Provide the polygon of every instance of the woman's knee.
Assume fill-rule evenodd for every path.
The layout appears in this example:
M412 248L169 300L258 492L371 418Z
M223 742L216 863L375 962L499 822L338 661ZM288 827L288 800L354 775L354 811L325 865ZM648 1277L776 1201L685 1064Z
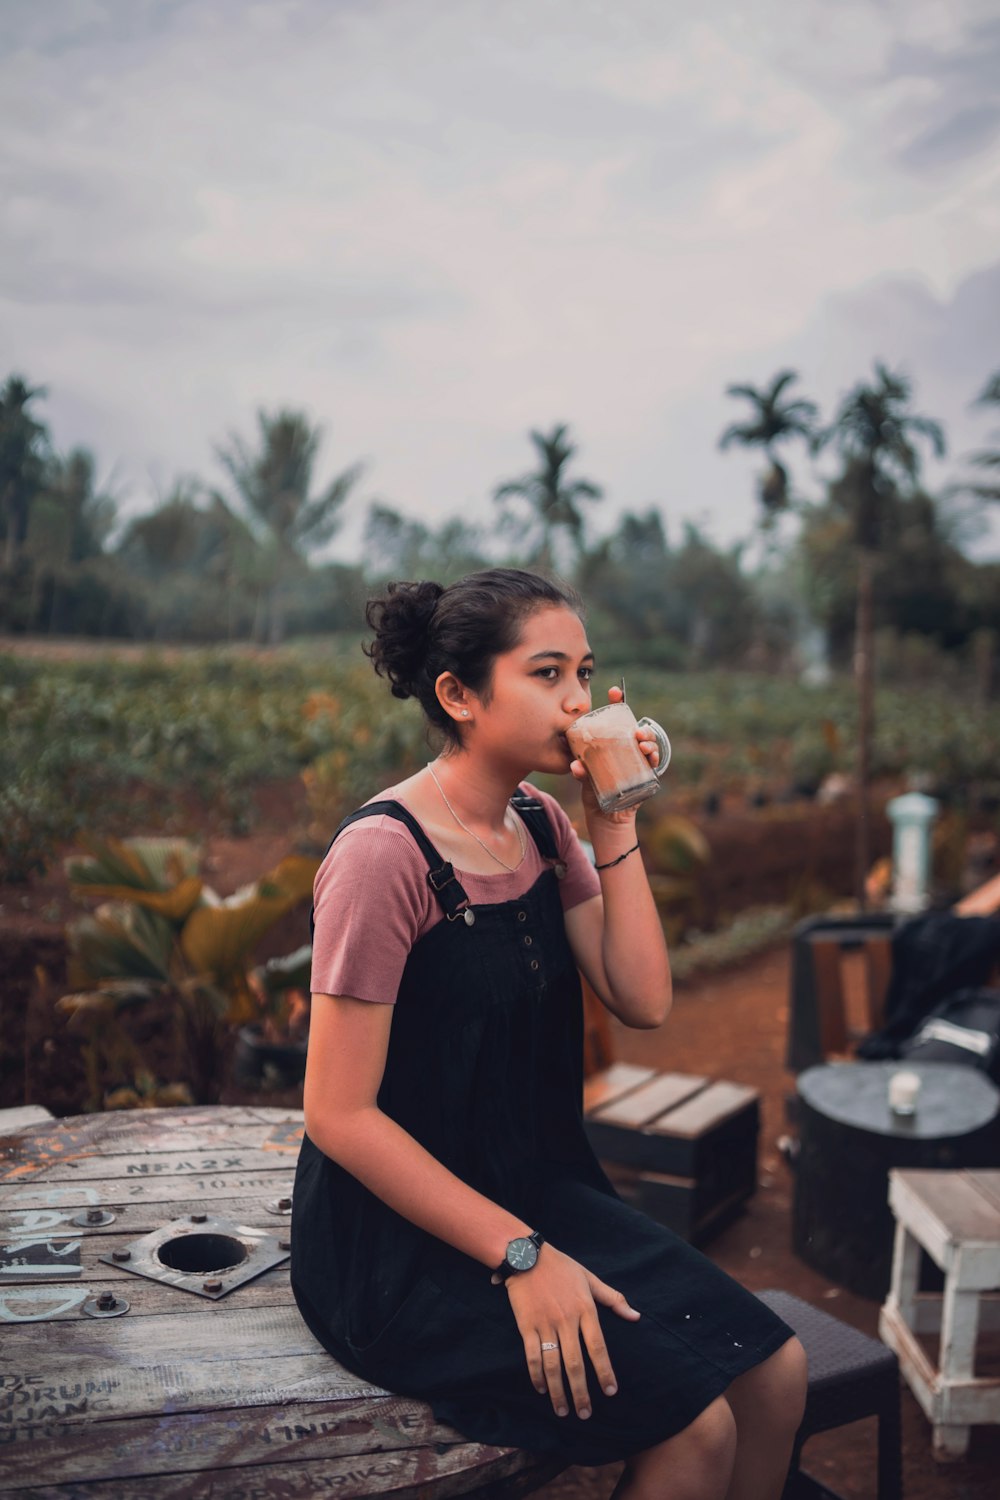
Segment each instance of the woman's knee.
M769 1414L778 1427L793 1434L797 1431L804 1413L808 1383L807 1354L798 1338L792 1337L759 1367L761 1374L761 1394L766 1402Z
M735 1418L725 1397L719 1397L703 1410L688 1426L656 1447L634 1457L629 1464L631 1484L625 1492L631 1500L645 1500L646 1496L661 1497L665 1494L700 1500L721 1500L729 1486L735 1458L737 1437Z
M716 1399L680 1435L686 1436L693 1451L699 1455L707 1468L717 1466L727 1474L731 1469L737 1441L737 1430L734 1415L724 1396Z
M781 1361L781 1378L784 1390L784 1395L789 1407L789 1420L792 1424L792 1431L796 1430L800 1424L804 1413L808 1388L808 1364L806 1352L798 1338L793 1337L776 1353Z

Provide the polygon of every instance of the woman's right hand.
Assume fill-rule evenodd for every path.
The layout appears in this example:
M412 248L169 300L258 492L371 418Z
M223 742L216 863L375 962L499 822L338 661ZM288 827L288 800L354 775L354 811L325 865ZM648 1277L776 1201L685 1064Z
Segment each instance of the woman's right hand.
M566 1416L569 1409L563 1376L564 1370L577 1416L584 1420L592 1414L583 1352L585 1348L601 1388L609 1397L618 1390L597 1312L597 1303L608 1307L622 1317L633 1322L641 1316L620 1293L547 1241L531 1271L510 1275L505 1284L524 1347L531 1380L540 1394L548 1392L557 1415ZM546 1343L556 1347L544 1350Z

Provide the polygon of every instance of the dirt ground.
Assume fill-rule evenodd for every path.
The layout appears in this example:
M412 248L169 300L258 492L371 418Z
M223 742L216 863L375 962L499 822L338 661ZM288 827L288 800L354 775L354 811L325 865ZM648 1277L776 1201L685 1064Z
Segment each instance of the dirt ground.
M761 1092L762 1112L757 1191L746 1212L704 1248L711 1259L752 1290L781 1287L872 1336L877 1334L878 1304L842 1290L798 1259L791 1247L792 1174L776 1143L788 1130L785 1100L794 1083L783 1067L790 956L785 946L734 970L693 981L678 989L672 1016L658 1033L632 1032L616 1026L616 1051L619 1059L682 1072L705 1073L751 1085ZM1000 1492L1000 1427L974 1429L967 1461L941 1464L932 1457L930 1427L911 1393L903 1386L903 1455L905 1500L995 1500ZM804 1468L846 1500L875 1500L875 1421L870 1419L812 1439L805 1449ZM546 1500L607 1500L620 1470L614 1466L602 1469L571 1469L536 1493Z

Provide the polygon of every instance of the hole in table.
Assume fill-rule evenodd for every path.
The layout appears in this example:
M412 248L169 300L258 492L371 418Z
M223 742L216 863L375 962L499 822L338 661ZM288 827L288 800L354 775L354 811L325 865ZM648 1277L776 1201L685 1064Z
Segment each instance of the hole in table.
M215 1233L196 1233L182 1235L164 1242L155 1252L158 1259L169 1268L183 1272L196 1273L227 1270L243 1263L247 1258L247 1249L238 1239Z

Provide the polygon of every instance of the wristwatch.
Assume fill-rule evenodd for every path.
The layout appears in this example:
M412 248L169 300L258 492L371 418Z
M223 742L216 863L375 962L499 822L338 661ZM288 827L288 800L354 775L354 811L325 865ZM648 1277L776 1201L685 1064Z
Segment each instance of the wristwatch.
M512 1275L530 1270L537 1262L540 1249L544 1243L542 1235L536 1231L524 1236L515 1237L508 1244L504 1261L496 1269L493 1274L500 1282L504 1282Z

